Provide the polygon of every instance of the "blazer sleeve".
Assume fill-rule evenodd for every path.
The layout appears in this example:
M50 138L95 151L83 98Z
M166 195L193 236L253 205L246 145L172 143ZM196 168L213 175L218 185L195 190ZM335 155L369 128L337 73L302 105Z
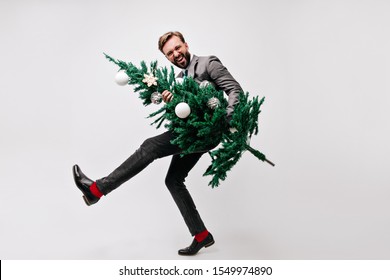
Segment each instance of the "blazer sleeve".
M229 122L234 111L234 107L239 101L239 94L243 91L240 85L234 78L227 69L221 62L218 58L214 56L209 56L209 62L207 65L207 71L212 81L214 82L218 89L223 90L228 96L228 100L227 115Z

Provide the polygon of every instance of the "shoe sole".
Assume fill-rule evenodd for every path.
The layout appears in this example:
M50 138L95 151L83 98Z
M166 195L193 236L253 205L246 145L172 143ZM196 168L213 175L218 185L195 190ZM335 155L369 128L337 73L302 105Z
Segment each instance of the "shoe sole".
M87 196L82 196L82 198L83 198L85 203L86 203L87 206L91 206L92 205L86 197Z
M206 248L211 246L215 243L214 239L213 241L209 243L204 246Z
M203 246L205 247L200 248L199 251L198 251L195 253L191 254L181 253L179 252L178 254L182 256L193 256L197 254L198 254L198 253L202 248L206 248L211 246L216 243L215 242L214 240L209 243L205 245Z

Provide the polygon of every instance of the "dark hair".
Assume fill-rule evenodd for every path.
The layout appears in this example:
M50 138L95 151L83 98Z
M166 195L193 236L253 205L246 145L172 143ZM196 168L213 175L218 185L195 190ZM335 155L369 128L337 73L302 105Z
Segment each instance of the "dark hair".
M180 40L184 43L185 43L185 40L182 34L183 33L181 33L177 31L171 31L166 33L159 38L158 45L159 50L163 53L163 50L162 50L167 41L172 37L175 36L179 37Z

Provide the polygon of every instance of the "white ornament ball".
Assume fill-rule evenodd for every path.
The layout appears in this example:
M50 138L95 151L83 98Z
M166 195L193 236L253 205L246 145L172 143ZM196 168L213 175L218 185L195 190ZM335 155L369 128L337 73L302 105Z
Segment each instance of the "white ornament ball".
M191 112L191 110L188 104L184 102L180 102L182 103L177 104L175 108L175 113L178 117L183 119L188 117Z
M201 87L199 88L204 88L208 87L211 83L209 81L205 80L201 82L199 86Z
M129 77L128 76L124 71L120 71L116 74L115 78L115 82L119 85L124 86L128 84Z
M179 77L177 78L176 79L176 84L182 84L184 80L185 79Z

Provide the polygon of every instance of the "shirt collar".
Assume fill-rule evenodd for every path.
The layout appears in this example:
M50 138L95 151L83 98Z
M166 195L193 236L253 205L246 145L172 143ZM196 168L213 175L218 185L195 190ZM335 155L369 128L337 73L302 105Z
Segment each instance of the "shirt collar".
M190 60L186 68L184 69L182 69L184 70L182 71L189 70L191 63L193 59L193 56L195 55L191 54L190 55Z

